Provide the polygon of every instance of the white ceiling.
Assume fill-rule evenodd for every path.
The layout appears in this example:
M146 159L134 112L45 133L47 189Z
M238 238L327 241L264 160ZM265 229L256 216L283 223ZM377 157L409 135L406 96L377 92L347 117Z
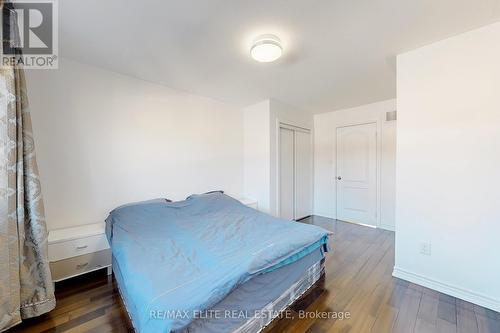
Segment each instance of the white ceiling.
M269 98L274 98L311 112L318 113L378 101L395 97L395 55L444 38L500 20L500 0L174 0L60 0L59 4L60 18L60 51L62 56L168 86L240 106L244 106ZM263 33L277 34L284 43L284 58L269 64L258 63L250 58L249 51L252 38Z

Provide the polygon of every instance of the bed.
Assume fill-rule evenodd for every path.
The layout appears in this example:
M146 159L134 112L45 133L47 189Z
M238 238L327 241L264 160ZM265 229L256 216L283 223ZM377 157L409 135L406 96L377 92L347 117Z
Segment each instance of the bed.
M122 206L112 211L106 221L106 232L113 253L113 270L122 298L135 330L140 333L163 332L259 332L284 310L311 288L324 273L324 256L328 249L328 231L312 225L277 219L253 209L222 193L217 192L200 195L193 195L183 201L171 202L161 199Z

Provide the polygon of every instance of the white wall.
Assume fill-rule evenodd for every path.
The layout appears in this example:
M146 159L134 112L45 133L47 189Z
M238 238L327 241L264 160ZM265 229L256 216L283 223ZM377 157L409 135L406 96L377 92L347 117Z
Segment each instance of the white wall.
M496 310L500 311L500 95L500 22L489 26L442 41L399 56L397 69L398 109L397 167L396 256L395 275ZM431 242L431 256L418 254L421 242Z
M60 70L40 71L29 71L28 84L39 165L49 228L56 228L102 221L111 209L122 203L158 197L167 197L174 200L183 199L189 194L218 189L224 190L231 194L240 195L243 187L243 115L238 109L216 101L170 89L165 87L67 60L61 60Z
M270 150L270 101L266 100L243 109L244 119L244 196L258 201L258 206L259 210L269 213L271 211L270 198L270 159L271 155Z
M278 216L277 201L277 196L278 172L277 168L278 158L278 132L280 122L312 130L314 125L312 114L273 99L269 99L243 109L244 117L245 140L244 161L244 195L249 198L258 200L259 210Z
M336 219L336 127L373 122L377 123L378 138L377 149L379 153L378 164L379 173L380 227L393 231L395 222L395 179L396 131L397 121L386 121L386 112L396 110L396 100L389 100L348 109L314 115L314 141L315 153L314 192L314 214Z

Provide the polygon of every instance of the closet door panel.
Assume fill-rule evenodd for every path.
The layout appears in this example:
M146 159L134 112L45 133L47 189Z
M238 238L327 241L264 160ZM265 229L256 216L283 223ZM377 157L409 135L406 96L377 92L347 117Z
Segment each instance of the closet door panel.
M279 193L279 214L281 218L293 220L294 218L294 131L284 128L280 128L279 141Z
M312 150L311 133L300 131L295 131L295 219L300 219L304 217L312 215L313 195L313 155Z

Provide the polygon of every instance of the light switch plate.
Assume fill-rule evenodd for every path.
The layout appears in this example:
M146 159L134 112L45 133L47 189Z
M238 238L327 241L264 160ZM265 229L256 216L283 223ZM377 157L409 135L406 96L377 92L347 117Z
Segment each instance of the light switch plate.
M430 256L431 254L431 243L429 242L421 242L420 245L420 254Z

